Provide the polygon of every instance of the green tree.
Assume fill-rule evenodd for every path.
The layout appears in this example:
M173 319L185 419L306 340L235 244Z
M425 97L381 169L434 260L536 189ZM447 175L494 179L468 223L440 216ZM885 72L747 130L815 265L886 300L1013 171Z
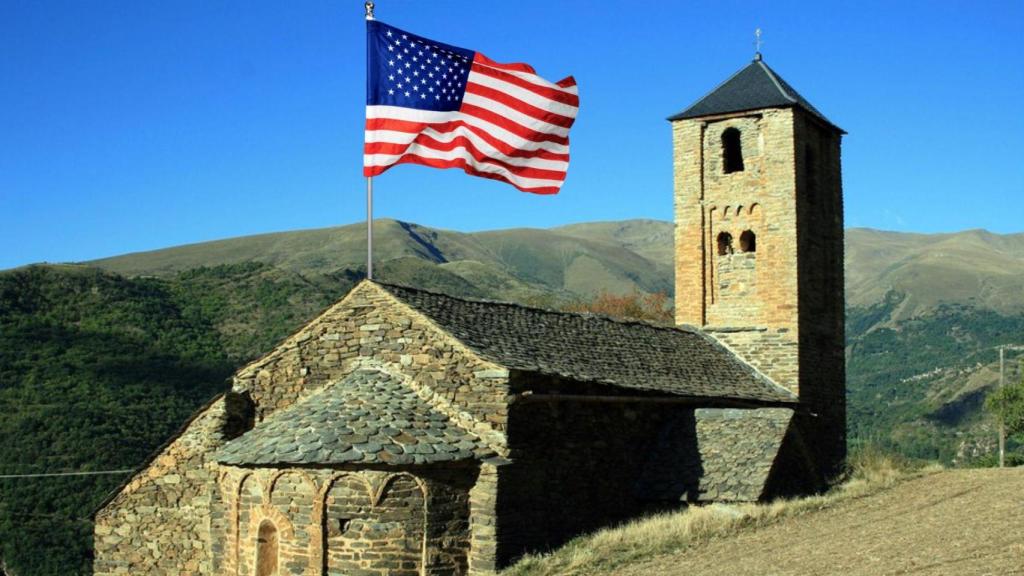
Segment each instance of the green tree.
M992 393L987 397L985 405L990 412L1005 423L1007 434L1012 435L1024 434L1024 380L1020 383L1005 387Z

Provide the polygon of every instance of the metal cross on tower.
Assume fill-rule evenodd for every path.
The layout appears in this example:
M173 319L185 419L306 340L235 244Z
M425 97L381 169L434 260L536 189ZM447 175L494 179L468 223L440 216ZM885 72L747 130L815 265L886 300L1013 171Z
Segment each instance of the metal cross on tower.
M760 50L763 43L761 38L762 32L758 26L755 31L755 58L760 61L761 55Z

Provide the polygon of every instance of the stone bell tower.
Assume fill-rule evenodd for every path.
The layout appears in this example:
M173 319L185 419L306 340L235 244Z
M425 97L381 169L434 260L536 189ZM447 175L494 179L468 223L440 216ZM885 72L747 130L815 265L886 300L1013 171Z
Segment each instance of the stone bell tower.
M837 473L845 457L845 375L844 340L843 221L840 144L843 133L762 61L759 53L756 59L690 107L668 119L672 122L675 212L675 322L702 328L773 380L800 396L800 410L796 421L823 477Z

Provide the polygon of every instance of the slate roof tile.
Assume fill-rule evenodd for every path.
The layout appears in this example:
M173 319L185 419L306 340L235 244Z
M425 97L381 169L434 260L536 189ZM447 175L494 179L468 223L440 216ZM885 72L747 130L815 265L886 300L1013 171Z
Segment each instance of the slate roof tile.
M845 132L832 123L763 61L756 59L682 112L669 117L670 121L766 108L797 107L804 109L839 132Z
M663 393L703 399L727 399L766 403L796 403L796 396L757 372L713 339L695 329L656 326L641 322L620 321L597 315L557 312L507 303L465 299L394 285L377 283L380 287L423 314L480 356L506 368L558 376L578 381L600 383L626 389Z
M434 409L394 376L379 371L363 369L306 396L293 405L273 413L253 429L223 446L214 457L221 463L235 465L373 463L384 462L394 465L427 463L468 459L482 459L495 455L484 442Z

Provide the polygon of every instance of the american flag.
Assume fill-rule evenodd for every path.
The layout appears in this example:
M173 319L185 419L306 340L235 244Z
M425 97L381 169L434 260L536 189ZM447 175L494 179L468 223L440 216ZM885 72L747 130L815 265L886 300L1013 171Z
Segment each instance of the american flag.
M523 191L540 194L556 194L565 180L569 159L569 132L579 108L576 82L571 76L554 83L539 77L532 67L523 63L506 64L494 62L481 53L433 41L376 21L368 21L368 72L364 167L364 176L379 175L395 164L413 163L440 168L461 168L468 174L504 181Z

